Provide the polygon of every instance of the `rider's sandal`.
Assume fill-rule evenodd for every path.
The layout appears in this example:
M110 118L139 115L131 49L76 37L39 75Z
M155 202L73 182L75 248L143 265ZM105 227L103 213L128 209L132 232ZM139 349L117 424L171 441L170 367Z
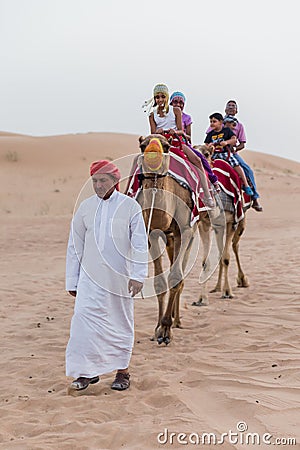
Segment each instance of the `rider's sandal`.
M263 211L263 207L259 204L257 200L256 201L254 200L251 206L254 209L258 212L262 212Z
M248 195L251 196L253 195L253 192L250 186L242 186L243 191Z

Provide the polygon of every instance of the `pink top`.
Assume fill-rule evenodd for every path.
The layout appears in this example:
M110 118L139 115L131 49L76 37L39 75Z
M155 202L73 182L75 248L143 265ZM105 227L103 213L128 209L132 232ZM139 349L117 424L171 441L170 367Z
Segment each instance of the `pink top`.
M243 123L238 122L236 125L234 130L233 131L236 135L239 142L242 143L246 143L246 136L244 128L245 127L241 124Z
M183 131L186 131L187 126L192 124L192 120L191 116L183 112L182 113L182 119Z

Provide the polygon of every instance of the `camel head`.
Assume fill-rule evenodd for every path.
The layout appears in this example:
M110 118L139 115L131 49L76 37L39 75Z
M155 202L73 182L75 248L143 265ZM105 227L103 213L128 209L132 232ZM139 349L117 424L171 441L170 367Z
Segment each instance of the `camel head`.
M163 135L159 134L151 134L146 137L142 136L140 136L139 141L141 151L143 154L146 148L149 144L152 139L154 138L159 140L162 146L164 154L169 152L170 144L169 142Z
M170 144L167 139L163 136L159 134L153 134L146 137L139 137L140 147L142 154L139 158L143 169L143 173L151 173L163 175L167 173L169 166L169 152Z
M213 154L214 151L212 147L207 146L206 144L201 144L203 145L194 145L193 147L201 153L203 154L210 164L212 163L212 159L211 158Z

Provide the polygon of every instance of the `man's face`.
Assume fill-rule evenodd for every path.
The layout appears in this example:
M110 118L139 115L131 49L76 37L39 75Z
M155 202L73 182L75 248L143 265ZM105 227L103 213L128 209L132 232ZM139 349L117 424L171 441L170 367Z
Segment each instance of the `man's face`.
M233 115L233 117L236 113L237 115L237 107L235 103L233 102L228 102L226 106L225 111L226 115Z
M106 199L110 197L115 188L114 183L115 185L115 181L113 177L107 174L94 174L92 177L93 187L98 197L101 198Z

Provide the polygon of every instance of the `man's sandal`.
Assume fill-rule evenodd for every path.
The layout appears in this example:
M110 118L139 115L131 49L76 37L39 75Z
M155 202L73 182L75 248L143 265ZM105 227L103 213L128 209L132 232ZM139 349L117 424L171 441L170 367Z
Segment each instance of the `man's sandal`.
M111 387L111 389L120 391L128 389L130 385L130 374L128 373L117 372L115 379L112 384Z
M86 389L90 384L94 384L98 382L99 382L99 376L97 376L92 378L80 377L78 378L71 383L70 388L71 390L80 391Z

